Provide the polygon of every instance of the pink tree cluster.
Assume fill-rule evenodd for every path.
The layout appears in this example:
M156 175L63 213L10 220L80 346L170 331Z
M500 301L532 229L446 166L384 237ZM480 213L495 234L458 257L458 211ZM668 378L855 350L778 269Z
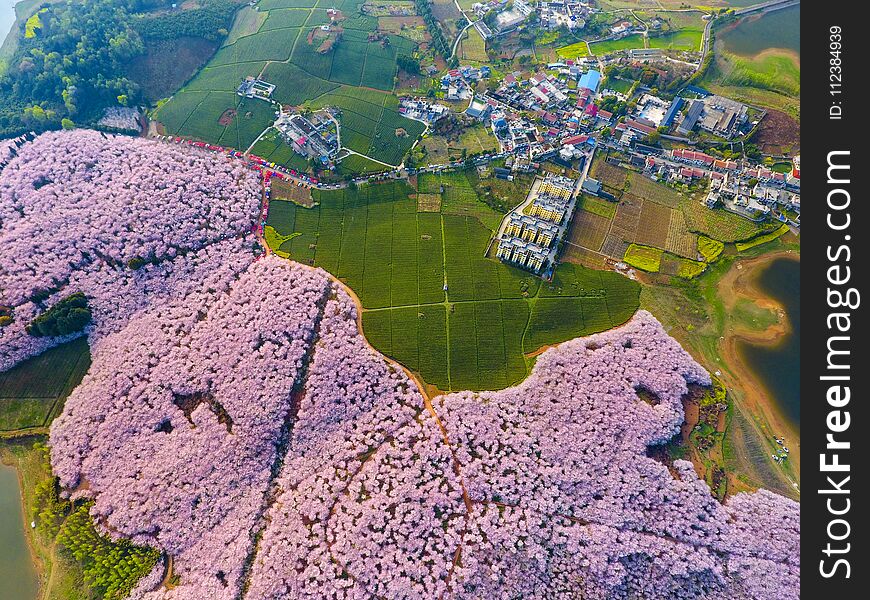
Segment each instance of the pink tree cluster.
M574 340L541 355L529 380L513 389L484 394L459 393L436 399L435 407L455 448L464 484L476 509L474 523L464 539L462 568L457 571L457 597L499 597L506 589L523 597L576 597L577 590L585 590L585 597L618 598L767 598L757 593L763 570L776 575L782 585L780 598L800 595L797 573L799 525L797 503L767 492L737 498L724 507L713 499L706 484L697 477L690 462L676 461L673 475L666 466L646 456L647 447L672 438L683 419L681 400L689 383L709 384L709 377L651 316L642 310L624 327L589 338ZM770 511L764 533L776 541L746 545L751 530L744 526L750 509ZM732 574L733 561L765 564L763 569L746 567L744 578Z
M341 290L327 306L302 396L289 450L277 483L280 494L268 513L268 523L254 564L247 598L254 600L289 598L436 598L447 591L447 581L467 517L458 479L452 469L452 456L432 413L427 411L415 383L368 347L358 330L354 305Z
M279 489L255 563L248 597L258 600L269 598L488 598L770 598L764 593L775 580L781 597L798 598L798 504L767 492L737 497L723 508L687 461L677 461L674 471L646 456L647 447L673 437L683 419L681 400L690 383L709 385L711 379L648 313L642 312L621 329L568 343L541 356L530 379L516 388L493 393L458 393L434 400L443 433L427 410L411 421L394 417L392 394L386 394L368 416L373 380L396 377L379 359L365 358L365 369L356 368L368 350L345 342L331 349L317 345ZM767 510L770 542L747 544L754 510ZM357 337L346 319L340 341ZM320 331L332 331L325 318ZM420 425L429 432L421 439Z
M73 292L85 292L94 313L94 324L88 329L92 336L116 330L147 305L171 297L180 297L206 280L224 285L252 260L252 240L243 239L256 216L261 193L259 179L237 161L183 147L167 146L137 138L105 136L89 131L47 133L18 147L17 154L0 173L0 304L13 307L14 322L0 330L0 371L65 340L27 336L23 327L37 314L58 299ZM37 305L30 301L35 294L50 295Z
M173 568L184 583L172 593L174 598L236 598L241 584L243 568L264 508L264 498L290 416L294 390L299 386L331 284L325 274L273 257L252 264L223 294L190 295L142 313L120 331L103 338L93 351L93 365L80 386L69 396L63 413L52 425L50 438L52 467L71 496L94 498L92 514L106 531L160 548L174 558Z
M766 491L739 495L719 505L688 462L678 461L670 468L646 456L648 447L671 439L683 420L681 399L690 384L709 385L709 375L644 311L619 329L566 343L540 355L531 376L519 386L498 392L449 394L426 402L410 376L369 347L359 331L357 310L349 295L323 272L272 257L254 262L248 232L260 197L259 181L239 164L189 148L161 146L142 140L78 132L46 134L21 146L0 173L0 303L14 305L16 321L0 330L0 371L63 340L28 337L22 327L47 306L75 290L86 293L95 317L88 330L93 365L51 428L52 465L69 495L94 499L92 513L104 531L164 550L181 582L169 590L160 586L162 567L141 580L132 597L144 600L224 600L244 594L247 599L468 598L721 598L762 600L799 597L799 505ZM48 291L45 300L31 301L34 292Z

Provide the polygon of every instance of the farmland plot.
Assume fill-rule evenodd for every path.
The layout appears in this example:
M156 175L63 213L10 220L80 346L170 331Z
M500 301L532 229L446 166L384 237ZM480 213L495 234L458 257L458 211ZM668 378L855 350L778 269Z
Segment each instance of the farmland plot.
M593 271L566 263L558 268L559 291L548 290L532 275L483 256L492 232L472 216L418 211L413 190L400 181L351 189L315 193L316 206L310 209L274 200L267 220L278 236L296 235L280 246L291 258L325 268L351 287L361 299L364 332L375 347L417 373L424 381L442 390L500 388L516 383L528 374L529 362L526 355L541 346L616 326L630 318L638 306L639 292L637 284L617 274ZM438 183L419 181L421 191L441 187Z

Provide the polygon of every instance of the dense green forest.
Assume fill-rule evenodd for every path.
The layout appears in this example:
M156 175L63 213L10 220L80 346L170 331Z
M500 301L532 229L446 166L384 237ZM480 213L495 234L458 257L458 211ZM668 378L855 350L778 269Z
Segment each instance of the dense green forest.
M77 292L59 301L49 309L38 316L29 323L26 328L29 334L36 337L59 336L69 335L80 331L90 323L92 316L86 297L83 293Z
M120 600L126 597L139 580L153 569L160 559L160 553L153 548L136 545L125 539L116 541L98 532L89 514L92 503L88 501L79 504L75 504L61 497L57 477L52 477L36 485L32 519L43 532L56 540L59 550L81 564L86 584L103 600ZM38 442L33 448L43 454L46 464L49 459L48 447Z
M185 10L172 9L172 0L67 0L66 3L44 4L39 11L39 26L19 35L19 43L6 72L0 79L0 137L15 135L31 129L39 130L94 122L108 105L136 105L142 99L138 85L126 76L130 60L143 53L147 39L166 40L184 35L216 40L226 35L236 10L244 0L205 0L197 7Z

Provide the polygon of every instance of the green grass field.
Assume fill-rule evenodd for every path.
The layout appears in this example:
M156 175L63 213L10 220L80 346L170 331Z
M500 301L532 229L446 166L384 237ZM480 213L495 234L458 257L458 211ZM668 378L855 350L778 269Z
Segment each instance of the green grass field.
M45 426L58 414L65 399L76 385L80 382L90 365L90 357L86 338L81 338L49 350L38 356L29 359L9 370L0 374L0 431L6 431Z
M170 133L245 150L274 119L274 107L263 100L240 99L234 92L244 77L259 76L276 85L272 99L286 105L337 106L342 112L342 143L353 151L397 166L424 128L421 123L402 117L398 112L397 99L392 93L399 54L411 54L417 45L406 38L391 35L381 41L368 41L369 35L377 30L377 19L358 13L359 0L343 0L318 4L316 0L268 0L259 4L259 15L240 14L227 41L190 83L157 110L154 117ZM345 10L341 37L330 51L318 53L319 39L308 40L310 32L330 21L325 10L333 7ZM367 161L356 159L345 165L344 172L370 172L374 167ZM362 170L352 171L355 164Z
M613 77L608 77L602 85L602 89L611 89L626 95L631 89L635 82L624 79Z
M654 48L691 51L699 52L703 34L703 27L698 28L687 28L669 32L662 35L651 37L649 39L649 47Z
M622 50L635 49L640 49L644 48L644 43L643 36L639 34L633 34L620 39L597 42L590 44L592 54L598 56L604 55Z
M419 374L425 382L443 390L504 388L525 378L531 363L526 355L541 347L610 328L626 321L638 307L639 285L617 274L590 270L570 264L560 266L552 286L529 274L482 256L492 233L476 217L445 213L417 213L412 188L400 181L358 188L316 193L319 204L310 210L288 202L272 201L268 222L281 237L299 232L276 248L293 259L327 269L354 290L363 304L363 331L375 347Z

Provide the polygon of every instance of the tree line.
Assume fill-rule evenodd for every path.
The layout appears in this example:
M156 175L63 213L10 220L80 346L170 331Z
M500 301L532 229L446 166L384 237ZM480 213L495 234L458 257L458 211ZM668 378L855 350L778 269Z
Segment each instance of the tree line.
M201 7L189 10L167 10L172 0L82 0L75 3L44 4L40 9L41 26L30 38L20 34L18 47L8 62L8 68L0 77L0 137L9 137L31 130L43 130L96 121L106 106L131 105L142 100L138 85L126 75L130 60L145 53L148 39L172 39L182 36L194 36L214 40L226 35L234 14L243 0L205 0Z
M432 47L448 61L452 53L450 45L445 38L438 22L432 14L430 0L415 0L416 9L418 13L423 19L426 24L432 38Z

